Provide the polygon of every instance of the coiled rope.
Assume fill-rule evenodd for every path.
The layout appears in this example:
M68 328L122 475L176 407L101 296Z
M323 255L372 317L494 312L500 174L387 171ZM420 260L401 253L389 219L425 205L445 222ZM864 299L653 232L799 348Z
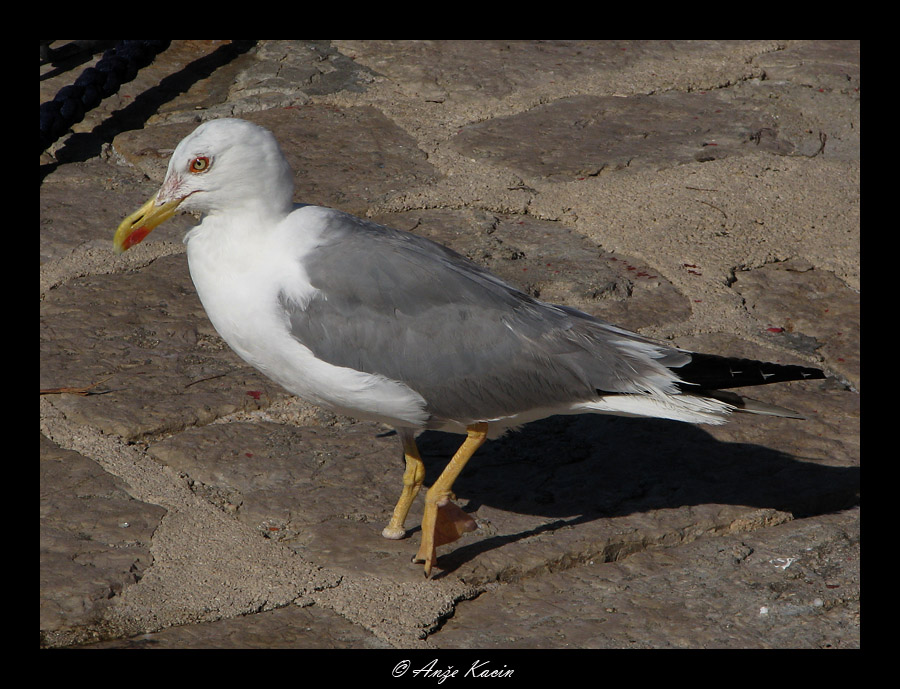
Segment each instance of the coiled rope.
M51 101L41 104L40 109L41 153L75 124L84 119L85 113L98 105L105 98L117 92L122 85L134 79L140 69L150 64L157 55L169 47L171 40L124 40L105 53L97 64L84 70L73 84L62 88Z

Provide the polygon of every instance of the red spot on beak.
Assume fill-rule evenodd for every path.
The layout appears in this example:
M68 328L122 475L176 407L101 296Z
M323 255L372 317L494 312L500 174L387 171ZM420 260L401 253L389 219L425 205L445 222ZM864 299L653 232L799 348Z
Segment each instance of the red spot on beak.
M128 249L139 243L149 234L151 230L144 227L140 227L128 236L123 243L123 248Z

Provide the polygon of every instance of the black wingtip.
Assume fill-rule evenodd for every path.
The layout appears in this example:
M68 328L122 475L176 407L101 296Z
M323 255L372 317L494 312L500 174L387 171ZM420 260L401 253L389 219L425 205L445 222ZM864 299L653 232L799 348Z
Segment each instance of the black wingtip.
M750 386L792 381L823 379L827 377L821 369L796 365L785 365L740 358L732 358L699 353L691 353L691 361L680 367L672 369L684 383L698 386L703 389L711 390Z

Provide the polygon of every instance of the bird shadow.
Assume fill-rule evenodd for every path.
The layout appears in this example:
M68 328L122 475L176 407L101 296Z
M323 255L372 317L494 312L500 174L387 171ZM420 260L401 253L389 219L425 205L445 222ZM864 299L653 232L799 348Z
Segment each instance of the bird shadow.
M600 519L671 508L707 504L743 505L789 512L797 518L832 512L858 504L859 468L826 466L760 445L719 441L700 427L668 420L585 415L553 417L532 423L521 430L485 444L470 461L454 485L455 494L468 500L466 512L475 512L483 505L510 512L553 520L523 532L489 537L460 547L441 556L441 566L446 574L482 553L539 534ZM429 431L416 440L426 467L425 485L431 485L459 445L461 436Z

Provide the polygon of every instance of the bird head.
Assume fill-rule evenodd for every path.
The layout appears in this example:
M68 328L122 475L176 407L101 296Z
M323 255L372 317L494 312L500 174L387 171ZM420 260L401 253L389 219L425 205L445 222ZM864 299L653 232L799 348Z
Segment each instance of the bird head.
M117 229L113 242L115 253L121 253L139 243L157 226L170 218L178 211L196 211L206 214L249 211L259 214L286 213L290 211L293 192L293 174L273 134L267 129L241 119L218 119L203 123L179 143L170 160L165 178L158 192L139 209L124 219Z

